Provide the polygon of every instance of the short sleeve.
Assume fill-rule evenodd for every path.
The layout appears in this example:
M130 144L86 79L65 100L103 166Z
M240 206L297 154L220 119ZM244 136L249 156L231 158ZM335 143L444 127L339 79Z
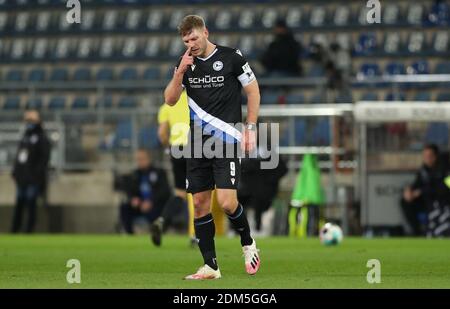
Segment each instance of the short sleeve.
M242 53L238 50L237 49L233 55L233 72L234 74L240 82L243 87L244 87L256 80L256 78L246 59L242 56Z
M158 124L160 124L168 121L169 119L168 106L165 104L163 104L160 108L158 114Z

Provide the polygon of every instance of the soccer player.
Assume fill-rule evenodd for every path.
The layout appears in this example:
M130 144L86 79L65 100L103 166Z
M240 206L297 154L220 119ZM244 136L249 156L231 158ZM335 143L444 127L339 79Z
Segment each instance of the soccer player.
M210 145L211 139L221 138L224 149L226 143L240 144L243 151L250 152L255 148L256 128L260 99L258 83L249 65L239 50L214 44L208 40L209 33L202 18L195 15L187 15L181 22L178 28L181 37L187 49L177 65L172 79L164 91L165 102L170 105L176 104L184 88L186 89L190 111L190 141L192 148L197 147L199 142L202 146ZM236 151L233 157L204 156L203 150L201 156L191 154L187 161L187 177L186 181L187 191L193 194L194 206L194 223L196 236L199 242L199 247L205 264L195 273L184 278L196 280L221 278L221 274L217 263L214 238L215 234L215 227L210 208L211 193L215 186L219 203L240 235L245 261L245 268L248 274L254 275L260 267L260 260L256 244L250 233L249 225L242 206L237 200L237 186L239 181L240 161ZM242 101L241 91L242 87L247 97L247 120L242 134L234 125L242 121L241 107ZM199 129L203 131L199 138L195 133Z
M158 114L158 124L159 122L158 134L160 141L163 146L169 146L169 151L173 147L177 147L182 150L188 143L190 119L186 91L183 91L178 101L173 107L166 104L161 105ZM186 194L186 157L175 158L171 153L170 156L175 186L175 197L172 202L187 204L189 215L189 225L188 232L191 239L191 246L197 246L197 239L195 238L194 219L194 208L192 194ZM159 246L161 243L163 230L167 227L167 216L174 214L163 210L163 215L154 222L152 226L152 240L155 245ZM216 232L223 233L225 220L223 211L218 205L216 195L213 190L211 201L212 212L216 225Z

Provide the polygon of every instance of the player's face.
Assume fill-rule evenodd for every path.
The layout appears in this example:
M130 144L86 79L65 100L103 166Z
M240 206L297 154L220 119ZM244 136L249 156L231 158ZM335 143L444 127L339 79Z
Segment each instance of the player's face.
M138 151L136 154L136 159L137 165L139 169L145 169L149 167L150 165L150 160L149 156L146 152L142 151Z
M201 29L194 28L191 32L182 37L184 43L187 48L191 47L191 56L198 57L200 57L206 53L208 34L207 28Z
M434 152L430 149L424 149L423 152L423 160L424 164L428 167L432 167L435 165L437 158Z

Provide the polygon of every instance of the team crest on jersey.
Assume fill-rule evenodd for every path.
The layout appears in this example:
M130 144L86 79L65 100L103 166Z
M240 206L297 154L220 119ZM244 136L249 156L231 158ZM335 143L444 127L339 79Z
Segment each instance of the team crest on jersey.
M220 61L215 61L213 64L213 69L216 71L220 71L223 67L223 63Z

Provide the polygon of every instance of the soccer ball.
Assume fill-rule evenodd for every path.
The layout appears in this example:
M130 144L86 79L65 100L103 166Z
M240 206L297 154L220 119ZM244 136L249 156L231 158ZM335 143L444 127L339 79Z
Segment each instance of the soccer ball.
M332 245L336 245L342 242L343 238L343 234L342 230L338 225L331 223L327 223L320 229L320 233L319 235L321 243L327 246Z

